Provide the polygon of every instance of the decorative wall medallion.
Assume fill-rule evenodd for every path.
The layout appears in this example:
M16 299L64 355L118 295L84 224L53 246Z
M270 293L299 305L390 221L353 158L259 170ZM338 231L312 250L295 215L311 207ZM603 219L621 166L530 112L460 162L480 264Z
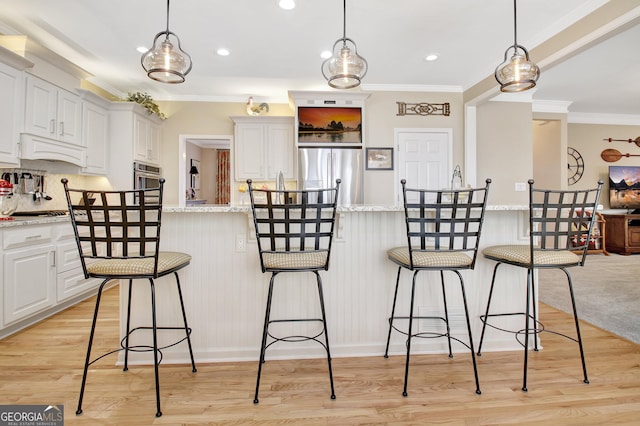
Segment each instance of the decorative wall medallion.
M572 185L578 182L581 178L584 172L584 161L580 153L576 150L574 148L568 147L568 184Z
M437 103L413 103L397 102L398 107L398 111L397 116L414 115L420 115L424 116L431 115L437 115L450 116L450 103L435 104Z

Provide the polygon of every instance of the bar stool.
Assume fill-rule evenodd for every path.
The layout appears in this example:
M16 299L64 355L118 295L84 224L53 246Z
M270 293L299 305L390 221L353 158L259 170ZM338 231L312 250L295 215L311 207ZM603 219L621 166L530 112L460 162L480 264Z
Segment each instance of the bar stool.
M260 403L258 397L262 367L265 362L266 349L278 342L302 342L312 340L323 346L326 352L331 390L331 400L335 398L330 349L327 328L322 283L319 271L328 270L340 183L339 178L333 188L294 191L259 189L253 188L251 180L247 180L250 197L257 244L262 272L271 272L267 299L254 401L255 404ZM316 276L321 318L295 318L271 319L272 298L275 280L279 273L310 272ZM320 331L310 336L293 335L283 337L270 331L270 326L275 324L314 322L320 323Z
M485 331L487 326L503 331L514 333L517 341L524 347L524 366L522 391L527 391L527 372L530 335L533 335L534 350L538 352L538 334L547 331L561 336L578 343L582 364L584 383L589 384L571 277L567 268L584 265L596 215L592 214L596 211L603 182L599 180L597 188L584 190L551 190L534 188L534 180L529 180L529 245L503 245L487 247L482 252L485 258L496 261L495 265L485 313L480 318L483 323L482 332L477 353L480 357ZM576 338L545 329L543 324L539 321L536 306L536 280L535 269L548 269L552 268L559 269L566 275L571 299L576 330ZM490 313L490 307L498 268L504 264L527 269L525 312ZM524 329L512 331L491 322L490 319L504 316L524 316ZM520 340L524 333L524 343Z
M388 337L384 357L388 358L392 329L407 336L406 345L406 359L403 396L407 397L411 343L413 337L428 338L447 337L449 357L453 357L451 340L455 340L470 350L473 366L477 394L481 394L463 277L459 271L467 269L474 269L491 179L487 179L485 187L468 189L440 190L411 189L406 187L406 180L402 179L402 186L407 238L407 246L396 247L387 251L388 259L398 265L398 270L391 314L389 321ZM443 295L444 317L414 316L415 294L418 274L421 271L438 271ZM468 343L451 335L444 277L444 271L451 271L459 278L468 336ZM400 279L402 268L413 272L409 316L396 316L396 309ZM414 331L414 319L434 319L444 322L446 331ZM408 320L407 330L402 330L393 323L398 320Z
M191 256L185 253L160 251L160 237L163 187L165 180L160 178L160 188L143 190L111 191L99 191L68 188L68 179L62 180L85 278L99 278L103 280L99 287L88 344L80 393L76 414L80 416L89 366L106 356L124 350L124 371L128 370L128 352L153 352L156 396L156 417L161 417L160 393L158 367L161 361L163 349L187 340L193 373L197 372L190 338L191 330L188 326L178 271L190 264ZM128 297L126 331L119 348L91 360L91 352L102 294L105 287L111 280L128 280ZM156 314L155 279L170 274L175 276L178 296L182 313L183 324L177 327L157 326ZM151 293L151 326L131 328L130 318L132 309L132 290L133 280L148 279ZM184 330L185 337L171 344L159 348L157 330ZM152 345L130 345L130 336L142 330L152 330Z

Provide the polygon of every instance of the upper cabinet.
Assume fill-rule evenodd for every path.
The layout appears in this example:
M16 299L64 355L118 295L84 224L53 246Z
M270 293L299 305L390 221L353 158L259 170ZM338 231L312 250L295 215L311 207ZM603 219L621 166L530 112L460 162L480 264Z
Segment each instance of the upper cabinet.
M134 160L155 164L160 164L160 124L149 117L146 112L144 116L136 112L133 117L134 123Z
M109 154L111 158L109 166L109 179L115 189L130 189L133 183L133 162L140 162L160 166L160 142L162 121L159 117L149 114L146 109L133 102L113 102L110 107L109 128Z
M15 167L20 165L19 154L19 138L23 127L24 113L24 69L31 67L32 63L12 52L0 47L0 167Z
M32 160L55 160L64 161L82 167L86 167L85 149L82 143L82 103L79 96L32 75L26 77L26 97L24 131L21 137L21 158Z
M294 117L231 117L235 124L235 176L237 180L251 179L264 181L275 179L281 171L285 179L296 180L294 134Z
M108 141L109 135L109 101L106 100L88 91L81 90L82 106L82 144L86 150L86 156L85 167L81 170L85 174L105 175L108 173L109 155L108 149L109 145Z
M25 120L25 133L27 133L60 141L75 145L81 146L81 136L82 110L80 97L34 76L28 76L27 80Z

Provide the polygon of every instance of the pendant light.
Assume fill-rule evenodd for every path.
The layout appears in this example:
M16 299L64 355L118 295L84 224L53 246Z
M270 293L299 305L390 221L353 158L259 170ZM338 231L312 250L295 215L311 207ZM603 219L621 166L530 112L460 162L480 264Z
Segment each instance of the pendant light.
M539 68L535 63L530 61L527 49L517 43L517 28L516 5L516 0L514 0L514 44L505 50L504 62L497 67L495 71L495 77L499 84L501 92L518 92L530 89L535 86L540 74ZM510 50L514 50L510 60L507 60Z
M362 79L366 74L368 67L367 61L357 53L357 48L355 42L346 37L346 0L343 0L343 37L334 43L332 56L325 60L322 64L322 74L328 82L329 86L339 89L348 89L356 87L360 85Z
M177 35L169 30L169 0L167 0L167 25L166 30L158 33L154 39L152 48L142 55L141 62L144 69L150 78L159 82L175 84L185 82L185 76L191 71L192 65L191 56L180 48L180 41ZM164 39L159 39L164 35Z

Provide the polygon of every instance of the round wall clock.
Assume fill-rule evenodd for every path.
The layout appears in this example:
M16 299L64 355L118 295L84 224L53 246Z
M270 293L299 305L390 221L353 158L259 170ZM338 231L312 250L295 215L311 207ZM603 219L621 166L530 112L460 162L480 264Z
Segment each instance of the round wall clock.
M572 185L578 182L581 178L583 174L584 170L584 161L580 153L576 150L574 148L568 147L568 184Z

